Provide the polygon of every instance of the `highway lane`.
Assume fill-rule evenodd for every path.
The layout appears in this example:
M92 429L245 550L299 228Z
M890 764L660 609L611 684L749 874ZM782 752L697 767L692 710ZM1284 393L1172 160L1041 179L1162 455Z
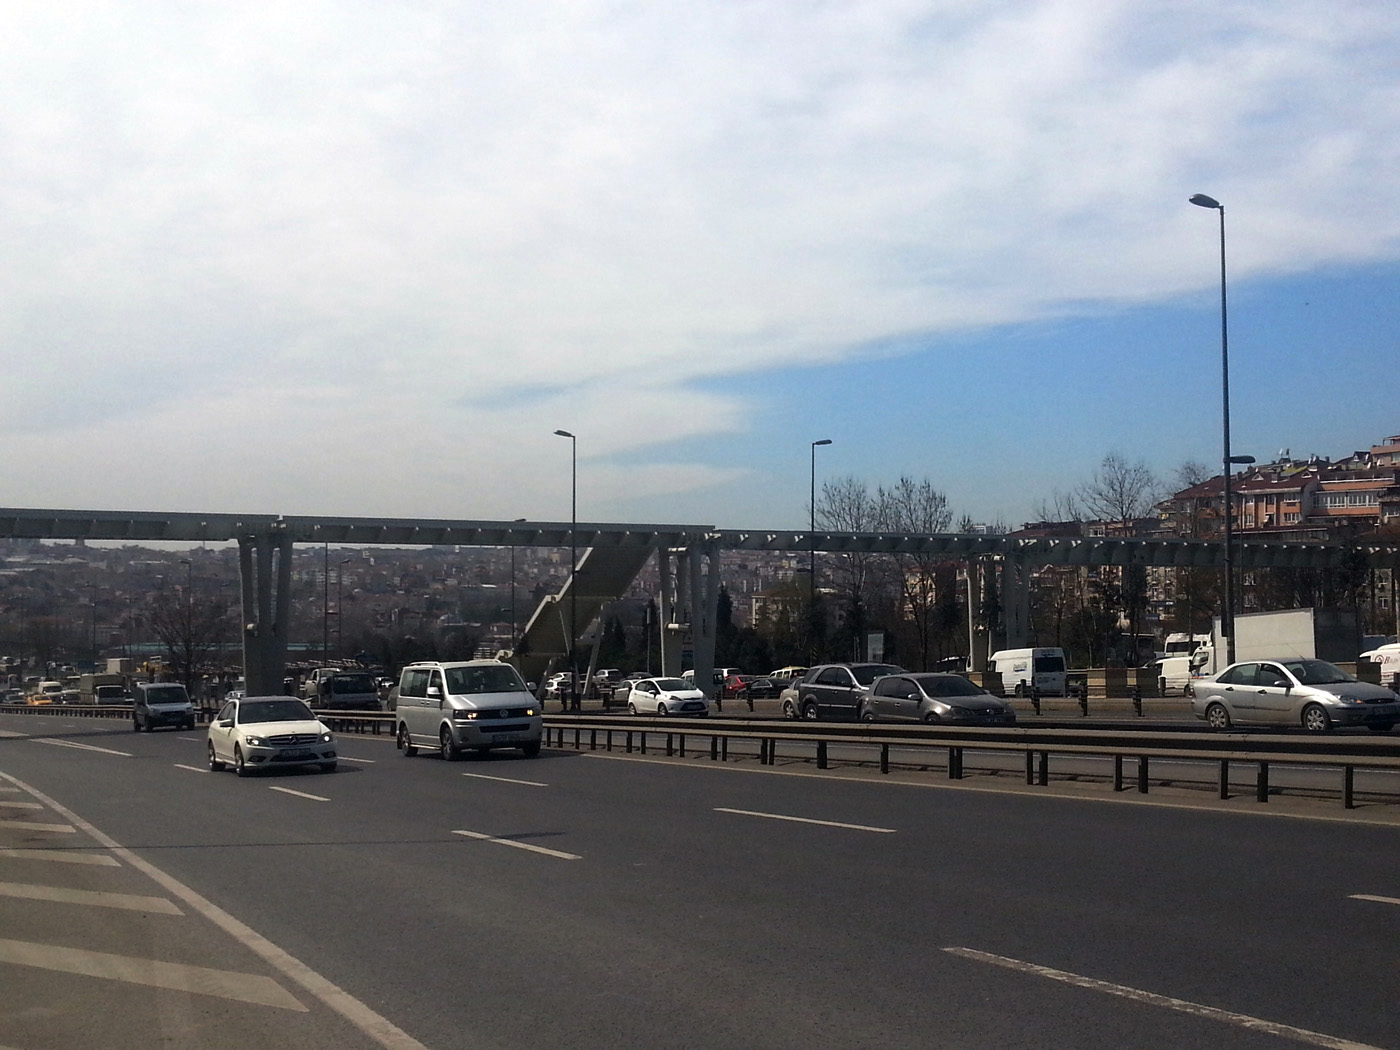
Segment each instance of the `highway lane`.
M758 1046L1285 1046L1301 1039L1244 1028L1240 1015L1378 1047L1400 1047L1395 958L1400 906L1351 896L1397 897L1396 831L1338 823L1297 822L897 785L560 753L532 761L505 757L455 763L398 757L384 738L341 738L342 772L247 779L203 773L199 734L140 734L84 719L61 739L104 750L0 739L0 769L53 794L140 855L186 882L430 1046ZM1009 967L1008 959L1112 984L1117 992ZM1156 994L1231 1013L1200 1017L1149 998ZM36 719L8 718L0 730L32 732Z

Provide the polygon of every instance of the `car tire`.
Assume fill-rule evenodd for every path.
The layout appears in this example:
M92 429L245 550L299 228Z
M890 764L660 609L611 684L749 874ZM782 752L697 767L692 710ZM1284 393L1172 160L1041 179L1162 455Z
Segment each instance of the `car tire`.
M211 772L222 772L225 768L225 763L218 759L212 741L207 745L208 759L208 765Z
M790 701L783 701L782 715L784 719L795 720L798 718L798 713L794 704Z
M922 721L926 724L936 724L940 722L940 720L936 714L932 712L928 712L923 716Z
M541 742L535 741L523 745L521 749L524 756L528 758L538 757L541 750Z
M875 723L877 719L875 712L867 706L862 706L858 716L860 721L866 723Z
M1017 683L1013 690L1015 698L1022 698L1025 692L1023 683Z
M803 705L801 710L803 719L815 721L819 719L819 711L816 703L812 701L808 701Z
M400 724L397 735L396 745L404 757L412 757L417 754L417 747L412 744L405 724Z
M1194 692L1193 688L1189 682L1183 686L1181 695L1188 698L1192 697Z
M658 703L657 712L657 717L666 717L668 713L664 703Z
M629 715L635 716L638 714L637 709L635 703L628 702L627 709Z
M320 768L323 773L334 773L337 769L337 762L333 761L320 764Z
M251 775L251 771L246 764L240 747L235 744L234 755L234 770L238 777L245 777Z
M444 761L456 761L459 756L459 752L452 739L450 731L445 727L440 731L439 742L439 752Z
M1332 728L1332 722L1325 709L1320 704L1312 703L1303 708L1301 720L1302 726L1305 731L1315 733L1322 733L1329 732Z
M1205 721L1212 730L1221 731L1228 731L1233 725L1228 711L1223 704L1216 702L1210 704L1205 710Z

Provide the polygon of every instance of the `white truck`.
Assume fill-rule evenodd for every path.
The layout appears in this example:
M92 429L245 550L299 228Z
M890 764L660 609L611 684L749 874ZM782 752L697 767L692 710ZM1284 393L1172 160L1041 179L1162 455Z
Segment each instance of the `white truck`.
M1265 659L1308 658L1337 663L1357 660L1360 648L1360 632L1354 610L1301 608L1281 611L1243 614L1235 616L1234 658L1236 662ZM1191 657L1193 677L1200 678L1219 672L1229 665L1218 616L1214 622L1210 642L1197 648Z
M1361 653L1357 658L1371 660L1379 666L1381 684L1388 684L1400 678L1400 643L1388 643L1369 651Z

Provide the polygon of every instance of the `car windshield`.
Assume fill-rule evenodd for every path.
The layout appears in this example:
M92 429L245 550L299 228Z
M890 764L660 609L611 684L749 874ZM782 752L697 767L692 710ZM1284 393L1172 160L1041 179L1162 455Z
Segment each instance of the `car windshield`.
M663 691L671 691L686 690L694 688L691 683L681 679L673 678L655 679L656 686Z
M332 693L341 694L368 693L377 691L372 677L367 675L342 675L334 677L330 680L330 688Z
M933 697L974 696L981 695L983 691L968 680L960 676L928 676L915 679L926 694Z
M291 698L249 702L240 706L238 720L242 724L288 721L311 721L315 717L307 706L301 701Z
M1321 660L1299 660L1286 662L1282 665L1303 685L1317 685L1356 682L1356 678L1332 664Z
M870 685L875 678L883 675L900 673L902 669L893 665L865 665L851 668L851 672L860 685Z
M154 687L146 690L147 702L153 704L185 703L187 699L184 687L176 685L164 687Z
M449 694L460 695L524 691L525 687L514 667L507 664L488 665L450 668L446 669L447 686Z

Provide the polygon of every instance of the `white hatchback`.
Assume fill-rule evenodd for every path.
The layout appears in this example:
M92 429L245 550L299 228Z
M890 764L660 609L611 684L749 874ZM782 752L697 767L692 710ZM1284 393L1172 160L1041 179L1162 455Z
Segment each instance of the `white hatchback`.
M230 763L240 777L262 769L317 765L325 772L333 772L338 764L334 735L325 724L319 721L303 701L292 697L253 697L229 700L209 726L207 751L210 770L221 771Z
M682 678L649 678L633 683L628 695L628 712L632 714L655 714L661 716L706 717L709 713L709 705L704 693Z

